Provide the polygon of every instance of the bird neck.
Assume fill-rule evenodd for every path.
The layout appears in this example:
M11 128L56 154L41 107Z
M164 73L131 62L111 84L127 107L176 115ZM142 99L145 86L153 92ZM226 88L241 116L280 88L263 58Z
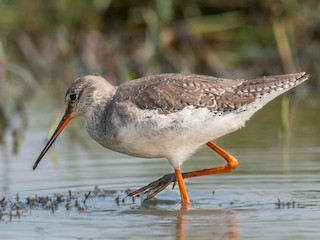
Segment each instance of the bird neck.
M116 91L117 87L113 87L112 89L109 88L104 91L100 89L93 94L93 98L92 105L89 111L87 112L85 116L86 120L86 127L89 134L93 139L100 143L102 143L105 139L106 131L107 129L106 122L109 110L109 106L111 102Z

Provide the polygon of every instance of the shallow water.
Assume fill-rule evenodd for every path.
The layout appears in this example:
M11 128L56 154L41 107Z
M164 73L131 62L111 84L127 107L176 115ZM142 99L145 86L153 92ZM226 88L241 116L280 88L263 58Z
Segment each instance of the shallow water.
M42 161L36 171L32 171L32 165L45 144L49 125L54 107L50 106L45 109L35 100L30 106L30 126L24 134L19 153L15 156L11 152L11 137L9 132L6 137L6 144L1 146L0 167L0 199L4 197L7 204L1 213L0 232L0 239L65 239L143 239L149 237L155 239L320 239L320 207L320 145L318 117L319 107L306 101L296 107L290 135L291 142L285 142L285 137L280 134L280 101L275 101L262 110L248 123L248 127L220 139L217 143L227 150L239 160L239 168L233 173L189 179L186 182L192 205L189 211L180 211L179 194L177 187L173 190L169 187L152 200L143 202L137 197L134 202L128 197L123 202L124 190L138 188L172 171L170 165L163 159L140 159L116 153L102 148L89 138L84 129L83 121L75 120L56 142L54 148ZM203 147L184 164L183 171L190 171L225 164L222 160L207 147ZM46 208L39 205L29 207L26 199L47 196L54 199L61 195L64 200L53 208ZM67 206L70 191L74 199ZM115 201L120 194L120 202ZM85 195L91 192L87 200ZM20 206L17 213L16 205Z

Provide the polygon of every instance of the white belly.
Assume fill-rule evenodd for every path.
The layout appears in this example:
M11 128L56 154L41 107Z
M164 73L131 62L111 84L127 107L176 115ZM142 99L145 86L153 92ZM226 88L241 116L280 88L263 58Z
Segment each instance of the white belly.
M172 165L176 167L181 165L183 161L199 147L209 141L215 139L238 129L244 125L245 120L240 118L236 113L231 113L219 116L214 114L207 109L197 109L190 107L179 112L168 114L157 114L156 111L147 111L139 110L134 121L127 121L130 123L123 125L118 129L117 140L118 146L111 146L111 149L131 155L146 158L153 158L164 157L168 159ZM113 121L117 121L116 117Z

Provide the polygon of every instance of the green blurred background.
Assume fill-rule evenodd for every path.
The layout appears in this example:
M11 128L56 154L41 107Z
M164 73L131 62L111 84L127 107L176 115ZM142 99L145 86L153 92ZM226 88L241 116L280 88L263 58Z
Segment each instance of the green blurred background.
M11 116L18 116L22 123L19 128L23 130L28 124L27 104L43 86L50 86L49 96L63 96L68 85L76 78L82 75L94 72L103 75L114 84L147 75L169 72L196 73L231 78L238 78L305 71L311 74L311 78L305 87L295 91L306 91L310 94L317 94L320 89L319 72L320 54L320 5L318 0L268 0L264 1L246 0L221 1L211 0L175 0L155 0L151 1L137 0L76 0L0 0L0 141L3 142L3 136L10 123ZM19 136L19 130L12 129L13 136Z

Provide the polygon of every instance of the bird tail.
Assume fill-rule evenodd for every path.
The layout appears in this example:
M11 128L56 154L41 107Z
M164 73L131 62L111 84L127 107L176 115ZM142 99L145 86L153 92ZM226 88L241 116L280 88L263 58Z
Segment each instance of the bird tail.
M246 79L242 85L240 85L236 91L239 91L243 93L255 95L253 96L257 97L263 97L263 96L278 92L279 94L274 95L279 95L300 84L308 79L309 75L304 72L299 73L291 74L258 77Z

